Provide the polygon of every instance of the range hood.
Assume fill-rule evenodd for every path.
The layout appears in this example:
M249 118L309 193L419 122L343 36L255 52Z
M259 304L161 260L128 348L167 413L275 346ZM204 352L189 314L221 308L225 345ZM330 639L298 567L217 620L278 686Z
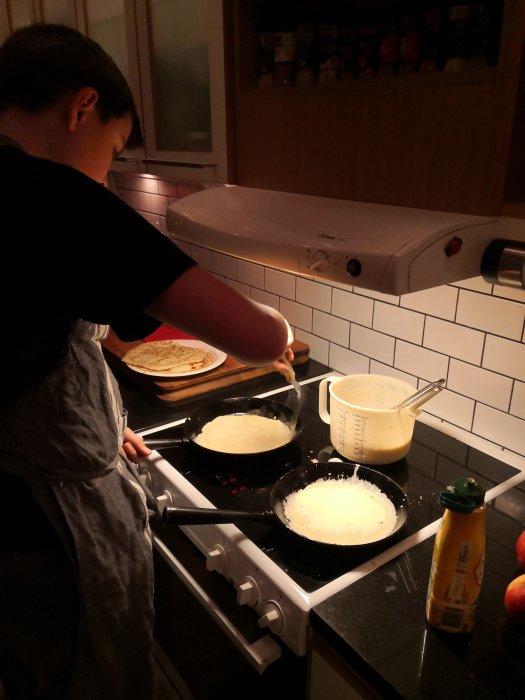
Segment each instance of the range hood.
M351 201L221 184L175 201L167 209L167 229L179 240L281 270L332 282L342 283L395 295L401 295L481 275L481 262L489 245L501 235L499 219L485 217ZM504 284L489 270L490 281ZM497 266L498 259L486 261L487 267ZM519 240L525 241L525 231L520 230ZM501 245L494 254L502 256Z

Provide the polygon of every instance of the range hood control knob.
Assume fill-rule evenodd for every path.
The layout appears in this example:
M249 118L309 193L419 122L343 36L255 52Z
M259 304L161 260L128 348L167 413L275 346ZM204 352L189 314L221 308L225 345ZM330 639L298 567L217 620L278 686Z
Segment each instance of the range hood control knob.
M246 576L240 583L237 594L237 602L241 605L248 605L252 607L256 606L259 598L259 588L256 581L250 576Z
M324 272L328 267L328 256L326 252L321 250L319 250L314 253L313 258L313 263L309 266L311 270L315 270L319 272Z
M228 570L228 558L226 550L219 544L215 544L212 549L208 553L206 559L206 569L209 571L216 571L223 574Z
M353 277L358 277L361 273L362 269L361 262L356 258L351 258L347 263L346 268L349 275Z
M278 633L282 631L284 624L284 618L283 613L279 605L273 601L269 601L266 605L265 612L258 620L258 626L262 628L267 628L274 633Z

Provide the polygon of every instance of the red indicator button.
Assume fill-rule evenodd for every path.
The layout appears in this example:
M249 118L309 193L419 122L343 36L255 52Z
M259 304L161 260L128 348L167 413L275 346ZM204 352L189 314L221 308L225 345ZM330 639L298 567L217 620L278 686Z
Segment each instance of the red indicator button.
M445 248L445 254L447 257L451 257L457 254L461 251L462 245L463 244L462 239L457 237L453 237L448 243Z

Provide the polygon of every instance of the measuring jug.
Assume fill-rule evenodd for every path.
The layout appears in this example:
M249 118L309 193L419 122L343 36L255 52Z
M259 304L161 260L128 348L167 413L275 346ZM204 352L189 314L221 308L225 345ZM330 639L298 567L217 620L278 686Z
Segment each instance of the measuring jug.
M344 377L330 376L322 380L319 387L319 415L324 422L330 424L330 436L332 444L337 451L349 460L365 464L382 465L394 462L405 456L409 450L412 438L415 420L420 413L419 408L397 409L391 408L415 392L413 386L398 379L381 375L357 374ZM328 389L330 396L329 412L328 409Z

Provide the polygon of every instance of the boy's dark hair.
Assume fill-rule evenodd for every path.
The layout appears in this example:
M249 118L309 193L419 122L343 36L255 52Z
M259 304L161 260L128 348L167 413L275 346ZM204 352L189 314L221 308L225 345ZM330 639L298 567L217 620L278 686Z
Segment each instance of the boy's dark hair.
M14 31L0 47L0 112L13 105L28 112L37 112L54 104L67 93L91 86L98 92L99 97L96 107L102 123L129 114L132 118L132 130L126 145L132 148L144 144L139 118L129 85L111 57L94 41L75 30L63 25L49 24L36 24Z

